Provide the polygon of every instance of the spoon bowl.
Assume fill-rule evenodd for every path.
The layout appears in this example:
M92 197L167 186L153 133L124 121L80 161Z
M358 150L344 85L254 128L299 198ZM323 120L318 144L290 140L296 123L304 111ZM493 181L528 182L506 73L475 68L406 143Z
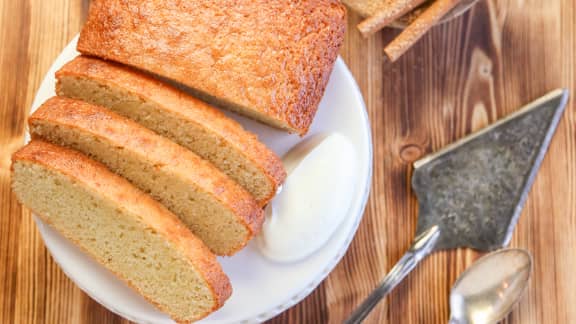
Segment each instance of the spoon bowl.
M482 257L464 272L460 276L454 284L450 294L451 324L474 324L495 323L505 317L519 300L528 284L532 270L532 256L524 249L503 249Z

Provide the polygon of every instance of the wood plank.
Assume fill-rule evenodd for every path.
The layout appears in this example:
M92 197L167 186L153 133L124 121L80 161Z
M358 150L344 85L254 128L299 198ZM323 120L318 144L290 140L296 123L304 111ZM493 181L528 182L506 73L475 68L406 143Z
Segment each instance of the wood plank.
M436 27L394 65L383 58L382 47L399 32L388 29L364 40L354 27L362 19L351 11L348 16L348 29L342 54L363 92L372 126L374 149L374 175L371 194L363 221L347 255L322 285L301 303L273 319L268 323L339 323L353 310L390 269L409 245L416 225L417 202L409 186L412 161L516 110L521 105L556 87L566 87L576 94L576 24L576 4L572 0L544 1L483 0L472 10L460 18ZM67 278L49 256L38 234L30 214L19 206L9 189L10 154L21 145L26 115L39 84L52 62L67 42L79 31L87 10L88 0L32 1L0 0L0 88L3 94L0 98L0 285L0 323L129 323L92 301ZM517 310L506 319L504 323L576 323L575 275L576 255L571 251L576 244L576 115L571 100L532 190L512 241L512 245L529 249L534 254L535 266L532 283ZM447 296L453 280L479 255L469 249L435 254L428 259L371 314L365 323L445 323L449 315Z
M0 88L3 94L0 98L0 147L2 151L0 155L0 280L0 323L12 323L14 318L13 311L18 301L15 297L17 284L18 255L21 244L18 238L23 212L22 208L14 200L10 190L9 179L10 153L20 145L24 121L25 111L13 108L16 103L23 104L26 96L26 85L28 81L27 69L19 70L18 66L27 67L27 41L29 37L30 16L28 3L20 1L2 1L0 5L0 42L3 48L3 53L0 57ZM19 30L21 35L12 31Z

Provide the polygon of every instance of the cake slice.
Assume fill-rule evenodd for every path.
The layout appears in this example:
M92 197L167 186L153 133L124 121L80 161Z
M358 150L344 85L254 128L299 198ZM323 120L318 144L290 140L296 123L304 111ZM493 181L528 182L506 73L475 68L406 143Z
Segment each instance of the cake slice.
M338 0L287 1L245 0L147 1L133 0L92 0L87 20L81 32L77 47L81 53L127 64L168 78L188 86L199 98L228 109L233 110L270 125L303 135L307 132L319 105L343 40L346 24L346 9Z
M217 255L232 255L243 247L260 230L263 219L262 209L248 192L210 163L188 150L132 121L113 112L108 109L81 101L62 97L53 97L43 104L29 119L29 128L33 138L41 138L56 144L76 149L101 162L162 203L175 214Z
M79 99L108 108L124 116L129 118L187 148L209 161L251 193L263 207L275 194L286 175L281 160L252 134L243 129L241 125L226 116L222 112L144 73L122 65L94 58L79 56L67 64L55 74L58 80L56 88L58 95Z
M231 293L231 285L214 256L203 243L190 232L178 219L163 206L99 163L78 152L41 141L34 140L12 156L12 188L19 201L34 212L39 217L103 265L153 304L179 322L188 322L202 318L222 306Z

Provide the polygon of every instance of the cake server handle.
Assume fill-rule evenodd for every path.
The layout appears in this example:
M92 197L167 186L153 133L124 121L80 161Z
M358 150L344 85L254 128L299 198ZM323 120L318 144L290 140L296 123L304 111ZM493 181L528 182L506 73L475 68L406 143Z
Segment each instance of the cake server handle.
M409 249L390 271L386 276L381 283L364 301L351 315L344 323L347 324L356 324L361 323L364 319L380 301L398 285L419 263L423 259L433 251L440 234L439 228L435 225L418 236L417 236Z

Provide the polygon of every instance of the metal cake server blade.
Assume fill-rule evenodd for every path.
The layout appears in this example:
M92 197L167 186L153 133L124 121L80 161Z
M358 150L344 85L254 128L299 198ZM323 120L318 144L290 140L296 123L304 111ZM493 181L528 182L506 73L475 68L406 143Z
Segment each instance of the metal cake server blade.
M549 93L499 121L444 148L415 162L411 185L419 200L419 212L416 238L409 249L372 293L358 308L345 323L360 323L380 300L385 296L424 258L431 253L438 250L466 247L482 251L494 250L508 245L531 186L567 103L569 91L561 89Z
M433 250L467 247L483 251L490 251L508 245L527 196L566 105L568 94L566 90L557 90L540 98L507 117L424 158L415 162L412 185L419 202L417 236L435 225L439 225L440 235Z

